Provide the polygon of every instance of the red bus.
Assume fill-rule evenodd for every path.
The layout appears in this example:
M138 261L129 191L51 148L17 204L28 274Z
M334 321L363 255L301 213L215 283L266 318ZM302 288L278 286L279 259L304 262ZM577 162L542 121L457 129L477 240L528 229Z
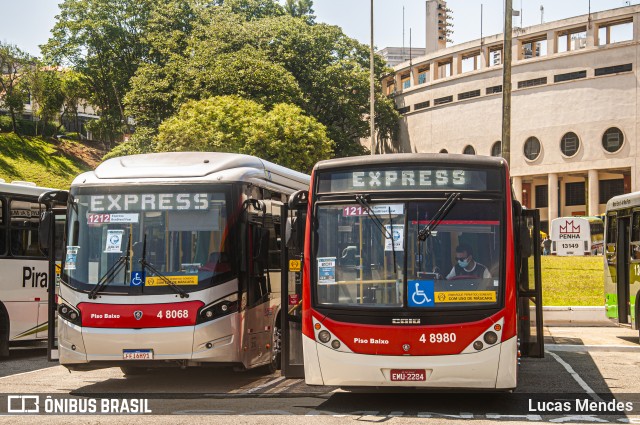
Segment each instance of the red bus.
M433 154L394 154L387 155L334 159L318 163L313 171L308 202L302 269L301 308L302 345L305 381L310 385L333 385L345 387L382 386L513 389L517 384L517 366L519 353L543 356L539 250L539 221L537 210L525 210L513 199L508 167L503 158ZM289 285L289 319L295 321L295 305L295 285Z

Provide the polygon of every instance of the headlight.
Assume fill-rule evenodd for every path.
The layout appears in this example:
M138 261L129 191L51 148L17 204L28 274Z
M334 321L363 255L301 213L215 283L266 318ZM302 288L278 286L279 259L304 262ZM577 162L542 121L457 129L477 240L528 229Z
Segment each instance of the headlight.
M202 308L199 313L197 319L197 324L202 323L217 319L237 311L239 306L237 294L234 294L218 300Z
M58 312L59 316L68 321L81 327L81 317L79 312L65 304L62 303L58 305Z
M327 343L330 341L331 337L330 333L326 330L323 330L318 333L318 339L323 343Z
M489 331L484 334L484 338L483 338L486 343L490 345L495 344L497 341L498 337L496 333L492 331Z

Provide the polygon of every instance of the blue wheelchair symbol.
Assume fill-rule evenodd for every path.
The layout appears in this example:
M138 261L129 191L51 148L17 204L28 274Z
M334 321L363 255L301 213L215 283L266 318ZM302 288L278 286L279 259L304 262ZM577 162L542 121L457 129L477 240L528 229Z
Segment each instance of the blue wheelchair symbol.
M408 282L408 305L411 307L435 307L434 294L434 280L412 280Z
M140 271L132 271L131 276L130 286L140 286L143 284L144 280L144 273Z

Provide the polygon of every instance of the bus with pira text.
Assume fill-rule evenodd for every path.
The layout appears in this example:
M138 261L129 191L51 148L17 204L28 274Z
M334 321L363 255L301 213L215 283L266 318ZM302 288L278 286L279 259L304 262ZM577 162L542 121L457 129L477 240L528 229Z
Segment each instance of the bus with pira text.
M151 368L170 366L230 365L243 370L265 365L277 369L280 361L280 336L278 315L280 307L280 209L294 191L309 188L309 176L251 156L226 153L187 152L136 155L110 159L74 180L68 194L65 249L57 301L59 362L70 370L89 370L118 366L127 375L142 373Z
M510 390L517 386L518 355L542 356L542 315L540 279L539 218L537 210L525 210L513 199L507 163L501 158L437 154L392 154L320 161L313 170L306 214L300 310L304 375L307 384L349 387L376 386L503 389ZM289 294L289 299L297 300L296 294Z

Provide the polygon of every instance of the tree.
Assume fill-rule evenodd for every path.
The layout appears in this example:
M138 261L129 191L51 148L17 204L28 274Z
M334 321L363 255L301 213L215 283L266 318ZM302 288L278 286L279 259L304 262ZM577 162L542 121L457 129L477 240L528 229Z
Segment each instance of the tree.
M42 134L44 135L48 123L57 117L64 103L65 98L63 92L60 71L54 68L49 68L43 67L38 61L34 61L34 63L24 75L25 81L27 82L31 96L32 110L42 123ZM36 122L36 136L38 126Z
M13 45L0 42L0 105L8 110L11 117L13 131L17 133L18 129L17 127L16 116L22 113L25 102L29 96L27 86L22 79L24 72L28 70L30 63L30 59L29 55Z
M285 12L294 17L298 17L303 18L309 23L313 23L315 19L312 0L287 0L284 6Z
M50 39L42 48L45 58L53 64L71 65L76 71L84 75L89 86L91 95L89 101L96 106L101 117L98 123L93 123L96 130L110 142L119 138L126 126L127 118L124 113L123 98L129 90L129 81L148 52L147 46L142 41L150 12L153 7L162 7L166 1L144 0L64 0Z
M61 87L64 98L63 109L60 118L60 125L62 125L63 118L72 115L76 129L80 129L78 113L78 109L79 103L90 97L84 75L71 69L66 69L61 74Z
M155 147L158 151L209 151L243 153L257 156L284 166L308 173L316 162L331 157L333 144L327 136L325 127L312 117L306 116L301 108L287 104L276 104L269 112L257 102L236 96L219 96L203 100L187 102L175 116L168 119L160 126Z

